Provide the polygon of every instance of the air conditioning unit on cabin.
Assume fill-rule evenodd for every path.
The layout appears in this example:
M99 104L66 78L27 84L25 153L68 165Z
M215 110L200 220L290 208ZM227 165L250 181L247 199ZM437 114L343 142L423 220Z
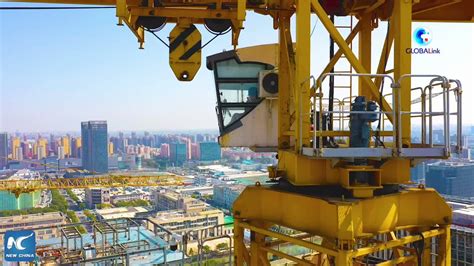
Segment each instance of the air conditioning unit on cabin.
M272 70L264 70L266 71L261 71L259 74L259 97L262 98L276 98L278 95L278 74L276 71Z

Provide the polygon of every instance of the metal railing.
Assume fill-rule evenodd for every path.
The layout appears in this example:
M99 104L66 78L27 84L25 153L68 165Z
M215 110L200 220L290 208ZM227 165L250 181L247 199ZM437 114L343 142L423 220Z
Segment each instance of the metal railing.
M455 151L459 153L462 149L462 87L459 80L454 80L438 75L402 75L396 82L389 74L365 74L343 73L326 73L319 78L313 87L314 91L312 102L313 145L311 154L320 157L330 154L322 139L330 135L328 131L324 126L324 116L331 115L332 123L339 122L339 131L346 131L344 121L349 120L350 114L378 114L382 124L374 133L385 142L387 137L392 138L392 144L390 148L385 147L379 148L377 144L367 149L373 149L359 154L363 156L373 155L375 158L380 156L445 158L450 156L450 116L456 116L456 147ZM329 100L323 97L323 82L327 76L340 76L366 78L380 78L389 80L392 92L381 96L378 100L379 109L375 111L351 111L352 98L335 99L337 110L329 111L325 110L325 101ZM413 88L410 93L420 91L421 100L409 104L421 103L421 111L404 111L402 107L401 83L406 79L431 78L428 86ZM420 118L422 135L420 144L412 147L406 147L403 142L404 121L408 115L409 119ZM435 145L433 138L434 117L442 117L443 139L442 145ZM434 112L433 98L442 94L442 109ZM450 93L453 93L456 100L456 112L451 112ZM391 130L385 131L387 120L391 122ZM437 88L442 88L440 93L432 93ZM300 125L305 118L303 114L299 119ZM332 154L341 155L345 152L337 151ZM374 148L382 149L374 154ZM384 132L384 136L380 136L380 131ZM356 148L361 151L368 148ZM338 135L333 132L332 136ZM451 84L456 85L451 88ZM393 109L388 111L383 109ZM348 150L348 154L353 153ZM346 134L339 137L347 136Z

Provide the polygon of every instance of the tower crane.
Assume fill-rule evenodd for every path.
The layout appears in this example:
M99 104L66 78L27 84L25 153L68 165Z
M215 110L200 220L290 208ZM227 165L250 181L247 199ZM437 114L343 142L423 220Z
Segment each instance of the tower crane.
M13 193L18 198L20 194L33 192L38 190L65 189L83 188L118 187L151 187L174 186L183 186L191 184L186 182L184 177L172 174L150 175L135 175L113 174L103 174L92 172L90 176L84 177L62 178L39 178L17 179L12 178L0 179L0 191L7 191ZM43 166L50 166L50 164L43 163L27 160L20 160L22 161Z
M291 260L303 265L451 265L451 246L450 237L451 209L436 191L420 186L410 188L410 167L427 158L449 158L453 149L450 144L450 119L455 116L457 124L457 152L461 147L461 83L437 73L412 74L411 55L412 21L448 22L473 22L474 2L469 0L189 0L30 0L28 2L105 5L115 6L119 25L126 24L143 48L146 30L155 34L168 23L176 24L169 35L169 63L178 80L191 82L201 65L201 36L194 24L203 24L218 36L230 31L232 44L237 47L240 33L243 29L247 10L273 18L271 27L278 32L278 44L233 50L208 57L205 66L214 72L221 146L245 146L257 150L274 150L278 152L278 165L269 169L270 177L274 182L270 185L257 184L246 188L233 205L235 265L270 265L271 255ZM311 75L311 17L314 13L339 48L320 75ZM348 100L341 100L342 107L334 109L333 86L328 89L323 82L329 77L358 79L358 92L346 94ZM389 26L377 69L371 68L372 32L379 21L387 21ZM359 22L345 40L329 17L334 16L355 16ZM275 249L274 243L288 243L313 250L311 257L299 258ZM412 80L429 79L422 91L421 112L413 112L411 101L417 91L412 88ZM278 225L318 237L319 241L293 237L274 230ZM433 141L433 118L442 118L444 142L440 145ZM335 65L343 57L348 60L355 73L331 73ZM422 135L420 143L412 141L412 119L421 119ZM439 90L443 92L442 106L434 106L431 96ZM391 256L375 262L376 252L390 251ZM349 46L357 34L359 42L357 55ZM250 232L250 248L244 244L244 231ZM382 121L387 127L374 129L372 125ZM386 69L389 58L393 58L393 70ZM454 97L458 100L455 108L449 104ZM384 87L390 87L390 96L385 96ZM341 125L348 118L350 129ZM430 255L436 245L437 256Z
M183 177L172 175L147 176L143 175L139 176L123 175L104 175L102 176L83 177L75 178L48 178L26 179L8 179L0 180L0 191L8 191L12 193L17 197L23 193L27 193L39 190L88 188L97 188L106 187L110 188L121 187L150 187L173 186L182 186L187 185Z

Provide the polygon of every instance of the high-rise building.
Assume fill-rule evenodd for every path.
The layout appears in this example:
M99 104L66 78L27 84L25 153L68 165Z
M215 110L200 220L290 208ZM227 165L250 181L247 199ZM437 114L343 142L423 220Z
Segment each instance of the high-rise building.
M195 143L192 143L191 146L191 159L194 160L199 160L200 158L200 156L199 145Z
M221 158L221 149L220 145L216 142L204 142L200 143L200 160L203 161L213 161L220 160Z
M57 150L57 145L58 147L57 143L58 144L54 135L52 133L50 136L49 145L49 151L47 146L46 148L46 152L48 153L48 151L56 152ZM38 138L39 139L41 139L40 135Z
M11 145L12 157L13 160L20 160L19 158L20 154L19 153L21 145L21 141L19 137L13 137L11 141Z
M110 140L111 144L112 142L113 148L113 153L119 153L119 151L121 151L120 147L121 143L121 139L117 137L111 137Z
M197 134L195 140L196 138L196 141L197 143L205 141L204 140L204 135L200 134Z
M81 156L81 145L82 147L81 137L76 137L78 138L72 138L71 141L71 157L76 158L80 158Z
M14 153L13 152L14 158L15 160L22 161L23 159L23 149L20 144L20 146L15 148Z
M426 166L424 162L422 162L420 163L414 167L413 167L410 169L411 181L418 183L423 180L425 180Z
M163 143L162 145L161 143L160 150L160 157L163 158L169 158L170 156L170 149L169 144Z
M0 170L6 168L8 161L8 135L5 131L4 133L0 133Z
M109 155L113 155L114 153L114 146L113 142L110 141L108 144L108 153Z
M135 132L131 132L131 137L129 143L131 145L138 145L138 140L137 136Z
M58 146L57 157L58 160L64 159L65 157L65 148L62 146Z
M61 145L63 148L64 152L64 156L66 157L70 157L71 153L71 143L70 138L69 136L65 136L61 138Z
M82 164L83 168L93 173L104 173L108 172L108 146L107 125L107 121L86 121L81 123L82 152Z
M47 157L48 153L47 147L48 143L46 139L44 138L39 138L36 142L33 150L34 154L38 160L42 159L46 157ZM57 148L55 144L56 150ZM58 150L53 151L54 152Z
M170 145L170 161L176 164L176 165L180 165L181 164L187 160L187 149L186 144L178 143L173 143L171 144Z
M426 180L426 186L434 188L440 193L443 194L464 197L474 197L474 163L469 161L448 161L444 162L438 162L427 165Z
M185 145L186 143L187 155L187 160L190 160L192 156L192 142L190 138L186 138L185 140L184 138Z
M26 158L31 159L32 157L32 148L31 143L25 141L21 143L21 147L23 151L23 158Z

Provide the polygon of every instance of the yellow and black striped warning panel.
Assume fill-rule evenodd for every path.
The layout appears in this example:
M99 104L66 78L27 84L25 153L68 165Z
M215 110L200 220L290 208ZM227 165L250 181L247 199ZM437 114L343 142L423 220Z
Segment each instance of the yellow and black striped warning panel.
M188 24L185 26L177 24L170 33L169 38L169 63L176 77L181 81L191 81L201 66L201 35L198 29L192 24Z

